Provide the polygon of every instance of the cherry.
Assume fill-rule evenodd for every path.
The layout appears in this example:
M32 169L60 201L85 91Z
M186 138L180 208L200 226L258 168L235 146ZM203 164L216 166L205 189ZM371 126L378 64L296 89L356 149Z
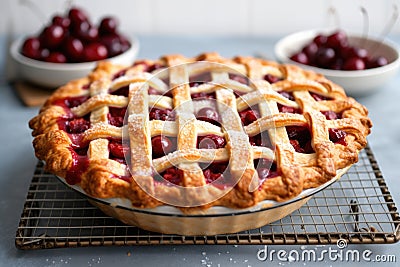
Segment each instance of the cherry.
M122 48L123 49L119 36L115 34L109 34L101 37L101 43L106 46L107 49L110 57L112 57L120 54L123 52Z
M41 57L41 52L40 47L41 47L39 39L35 37L28 37L24 42L22 47L22 51L21 51L24 56L34 59L40 59Z
M323 113L324 115L325 116L327 120L335 120L340 118L339 114L336 113L336 112L328 110L329 111L321 111L322 115Z
M319 48L317 44L313 42L311 42L302 49L302 52L307 56L309 63L310 63L314 62Z
M149 113L149 119L152 120L172 121L175 120L175 115L173 111L169 109L165 109L165 110L155 108L151 108L150 112Z
M171 141L168 137L164 136L156 136L151 139L152 146L152 151L154 158L158 158L163 156L173 151L173 145Z
M41 44L45 47L51 49L57 48L63 41L65 37L66 32L64 28L58 25L51 25L46 27L45 27L39 37L40 39Z
M101 35L110 34L115 34L118 26L118 22L116 18L112 17L105 17L100 21L99 31Z
M129 151L129 147L125 146L120 142L116 141L111 141L109 144L109 150L111 155L117 158L125 158L125 154Z
M348 59L343 63L343 70L362 70L366 68L365 62L360 58L358 57L352 57Z
M347 135L346 132L343 131L338 129L330 128L329 131L329 138L332 142L344 145L347 145L347 143L345 139L346 135Z
M216 149L225 147L225 145L226 143L224 138L223 137L211 134L204 136L199 136L198 139L197 144L197 148L204 149Z
M290 59L301 64L309 65L310 63L310 61L307 55L303 52L298 52L300 53L297 53L291 56Z
M197 116L196 117L200 120L206 121L214 124L218 124L219 120L219 116L217 111L213 108L209 107L204 107L197 112Z
M69 11L68 13L68 17L70 20L72 24L77 24L84 21L88 21L88 17L85 12L81 9L76 7L72 7Z
M85 61L95 61L102 60L106 58L107 58L108 53L107 49L103 44L97 43L90 43L84 48L83 57Z
M328 67L334 62L336 54L335 55L335 51L333 48L325 47L321 47L318 51L316 57L316 61L319 66Z
M63 17L59 15L55 15L52 19L52 24L54 25L58 25L64 28L64 29L68 29L71 23L70 19L65 17Z
M272 84L273 83L275 83L283 79L281 79L281 78L270 74L266 74L264 77L264 81L265 80Z
M56 52L50 52L49 55L44 58L44 59L46 62L59 63L66 63L67 61L67 57L66 59L65 55L60 52L54 51Z
M247 109L240 112L239 111L239 115L241 119L243 125L245 126L250 124L255 121L260 117L257 110L249 109Z
M169 182L177 185L180 184L181 180L182 171L181 171L175 167L170 167L172 168L168 168L163 174L161 174L165 180L169 181Z
M64 44L64 51L67 56L70 60L72 62L78 62L82 60L84 48L82 41L80 39L73 37L68 37Z
M319 47L325 45L327 41L327 36L320 34L316 36L313 39L313 43L314 43Z
M83 118L78 118L68 122L67 131L69 133L75 134L84 132L90 128L90 122L86 120Z
M248 78L247 77L235 74L229 74L229 78L232 80L234 80L243 84L246 84L247 86L248 82Z
M338 49L347 45L348 42L346 33L343 31L339 30L335 32L328 36L327 35L326 45L332 48Z
M387 59L386 58L382 56L378 56L377 58L369 59L367 62L367 66L368 68L372 68L381 67L387 65L389 63Z

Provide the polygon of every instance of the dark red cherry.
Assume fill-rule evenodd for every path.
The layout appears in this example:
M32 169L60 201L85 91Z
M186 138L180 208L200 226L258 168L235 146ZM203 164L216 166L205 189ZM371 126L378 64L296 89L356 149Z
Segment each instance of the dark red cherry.
M122 47L119 36L115 34L109 34L105 35L100 38L100 42L104 45L105 45L108 51L110 57L112 57L120 54L123 52Z
M337 49L347 45L348 42L346 33L344 31L338 30L327 37L326 44L328 47Z
M84 48L83 57L85 61L95 61L102 60L107 58L108 54L107 48L102 44L98 43L90 43Z
M265 80L272 84L273 83L275 83L282 80L282 78L269 74L267 74L264 76L264 80Z
M58 63L66 63L67 61L67 57L66 59L65 55L60 52L54 51L56 52L50 52L50 54L46 57L43 59L47 62Z
M66 34L65 35L66 32L64 28L58 25L51 25L44 28L44 29L41 33L39 39L40 37L40 41L44 48L45 47L50 49L54 49L56 48L62 43L64 39Z
M86 13L81 9L76 7L72 7L69 11L68 13L68 17L70 20L72 24L76 24L81 22L83 21L87 21L88 19L88 17Z
M67 30L69 28L70 24L71 23L69 18L60 16L61 15L57 15L53 16L52 20L52 24L54 25L58 25L62 27Z
M74 119L68 123L67 128L67 132L70 133L74 134L81 133L89 129L90 127L90 122L86 120L83 118L76 118L78 119Z
M316 36L315 36L313 40L313 44L314 43L319 47L325 45L327 41L327 36L320 34Z
M297 53L291 56L290 59L296 62L307 65L311 63L310 62L308 57L304 52L301 52Z
M128 146L124 146L122 143L114 141L112 141L109 143L109 147L110 153L111 155L117 158L124 158L126 153L129 151L129 147Z
M164 136L154 136L151 141L152 145L152 152L154 157L156 158L161 157L173 151L173 145L171 141L168 137Z
M210 107L204 107L197 112L197 116L196 117L200 120L206 121L212 123L213 123L219 122L219 117L218 112L214 109Z
M21 53L25 56L34 59L40 59L41 57L41 52L40 47L41 47L39 39L35 37L30 37L25 40L22 46Z
M384 66L388 64L389 63L387 59L388 58L386 58L382 56L378 56L377 58L371 59L367 61L367 67L370 68L375 68Z
M360 58L356 57L352 57L348 59L343 63L343 65L342 69L345 70L364 70L366 67L364 60Z
M322 115L323 113L324 115L325 116L327 120L335 120L341 117L336 113L337 112L331 111L327 110L329 111L321 111Z
M347 143L345 139L346 135L347 135L346 132L343 131L339 129L330 128L329 131L329 137L332 142L344 145L347 145Z
M118 26L118 22L116 18L112 17L103 17L101 21L99 27L99 31L101 35L112 34L116 33L116 31Z
M226 143L224 138L220 136L210 134L210 135L203 136L199 136L198 138L197 147L201 149L215 149L222 148L224 147Z
M302 51L307 57L310 63L314 62L318 51L318 45L316 43L312 42L311 42L302 49Z
M83 55L84 47L82 41L79 39L74 37L70 37L66 39L64 45L64 51L66 55L71 62L78 62L82 59Z
M325 47L321 47L318 51L316 57L316 62L318 65L319 66L324 67L328 67L334 62L336 54L334 49Z

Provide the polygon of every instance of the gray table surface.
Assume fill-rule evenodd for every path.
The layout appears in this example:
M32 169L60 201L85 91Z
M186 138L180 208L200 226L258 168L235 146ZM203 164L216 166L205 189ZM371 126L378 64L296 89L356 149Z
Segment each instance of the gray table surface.
M27 122L38 112L38 108L28 108L22 104L13 89L8 83L4 74L11 66L6 64L7 46L6 38L0 36L0 113L1 123L0 140L1 144L0 153L0 266L157 266L254 266L281 265L299 266L316 265L321 263L301 262L261 261L257 259L257 252L264 247L256 245L246 246L221 245L171 246L142 246L120 247L76 248L28 251L21 251L15 248L14 239L29 184L37 161L34 155L31 143L32 139ZM375 93L357 99L369 109L374 125L372 133L369 138L369 142L381 168L395 202L400 205L400 192L398 167L400 163L400 121L399 117L400 85L400 72L395 78ZM188 56L193 56L205 51L216 51L224 56L264 54L273 59L273 45L279 39L274 37L257 38L204 36L171 37L153 36L139 36L141 47L138 58L155 58L166 53L181 53ZM400 266L400 248L398 243L389 245L351 245L347 248L362 251L369 249L375 255L395 255L398 263L375 263L379 266ZM334 261L327 258L322 262L325 266L345 265L360 266L367 262L350 262ZM301 246L270 246L269 249L274 249L299 250ZM400 36L390 36L392 40L400 42Z

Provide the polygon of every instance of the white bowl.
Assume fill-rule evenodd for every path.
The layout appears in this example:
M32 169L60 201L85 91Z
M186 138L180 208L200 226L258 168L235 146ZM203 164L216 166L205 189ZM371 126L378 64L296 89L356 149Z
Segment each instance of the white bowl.
M43 87L56 88L67 83L67 82L87 76L95 67L98 62L97 61L80 63L51 63L35 60L24 56L19 52L25 37L21 37L13 42L10 48L10 52L13 59L15 60L17 69L17 77ZM118 64L127 65L131 65L136 57L139 49L139 42L135 37L130 39L131 46L127 51L117 56L106 59L105 60Z
M308 30L294 33L283 38L276 43L275 48L275 55L280 62L298 65L305 69L309 69L322 74L327 78L336 83L342 86L349 95L359 96L368 94L382 87L395 76L400 66L399 51L397 44L388 40L381 41L376 38L370 37L366 39L357 34L348 34L349 43L368 50L371 56L385 56L388 60L389 64L381 67L363 70L352 71L334 70L319 68L298 63L290 59L291 55L301 50L303 46L310 42L318 33L326 34L330 32L319 30Z

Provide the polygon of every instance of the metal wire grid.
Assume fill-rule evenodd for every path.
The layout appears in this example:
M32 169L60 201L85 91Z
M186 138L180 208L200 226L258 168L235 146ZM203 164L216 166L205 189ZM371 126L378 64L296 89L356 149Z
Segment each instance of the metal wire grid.
M200 244L328 244L336 242L340 239L344 239L350 243L394 243L400 240L400 217L371 150L368 147L360 153L359 162L350 169L339 181L317 194L303 207L282 219L263 227L234 234L210 236L191 236L169 235L146 231L136 227L126 225L104 214L98 209L90 204L85 197L66 187L51 174L45 172L43 163L39 162L34 173L17 231L15 243L17 248L24 249L36 249L62 247L127 245Z

